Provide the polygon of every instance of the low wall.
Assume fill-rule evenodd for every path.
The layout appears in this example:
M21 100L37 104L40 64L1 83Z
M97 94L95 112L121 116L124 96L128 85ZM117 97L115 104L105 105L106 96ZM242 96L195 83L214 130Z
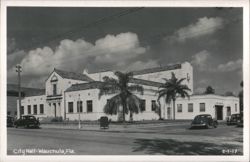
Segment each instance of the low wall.
M162 124L167 124L165 125L172 124L180 124L184 123L189 124L191 123L191 120L174 120L176 121L170 120L151 120L149 121L141 121L127 122L124 124L128 127L146 127L151 125ZM41 123L41 128L48 128L65 129L79 129L79 123L76 121L68 121L66 122L49 122ZM81 121L81 123L80 124L82 129L95 130L100 128L100 124L99 121ZM121 122L112 122L108 125L112 128L120 127L121 125L125 125Z

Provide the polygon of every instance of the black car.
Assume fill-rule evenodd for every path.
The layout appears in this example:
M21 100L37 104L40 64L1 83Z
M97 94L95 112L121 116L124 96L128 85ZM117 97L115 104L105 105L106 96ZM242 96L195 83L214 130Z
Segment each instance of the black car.
M13 127L14 125L14 117L8 115L7 118L7 127Z
M241 118L240 114L232 114L231 116L227 117L227 125L236 125L237 123Z
M241 113L239 119L237 121L237 126L239 127L243 127L243 113Z
M21 118L20 118L14 122L14 124L16 128L21 127L25 127L29 128L30 127L34 127L39 128L40 124L39 120L37 120L35 116L29 115L23 115L25 116L21 116Z
M213 119L211 115L209 114L202 114L195 116L195 117L191 124L191 128L198 127L212 128L216 128L218 125L218 124L217 120Z

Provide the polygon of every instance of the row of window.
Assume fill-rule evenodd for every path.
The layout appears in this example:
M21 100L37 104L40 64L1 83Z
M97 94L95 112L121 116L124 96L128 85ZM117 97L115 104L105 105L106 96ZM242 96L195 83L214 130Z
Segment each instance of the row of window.
M199 104L200 112L205 112L206 111L205 108L205 103L201 103ZM188 103L188 112L193 112L193 103ZM182 112L182 104L177 104L177 112ZM235 112L237 112L237 104L235 104ZM231 110L230 111L231 113Z
M157 106L156 104L156 100L151 100L151 111L155 111ZM141 100L141 106L140 104L141 108L141 111L145 111L146 109L146 101L145 100Z
M93 112L93 104L92 100L88 100L86 101L87 113ZM83 102L81 101L77 101L77 113L82 112L83 112ZM68 102L68 113L73 113L74 111L74 103L72 102Z
M93 101L91 100L87 100L86 103L87 113L93 112ZM83 112L83 102L81 101L77 101L77 113L79 112ZM68 102L68 113L74 113L74 103L72 102ZM141 107L141 111L145 111L146 109L146 102L145 100L141 100L140 107ZM156 102L157 101L153 100L151 102L151 110L154 111L156 110ZM107 104L109 101L110 100L107 100Z
M41 114L44 114L44 104L40 104L39 107L40 112L39 110L40 115ZM34 115L38 114L38 109L37 105L33 105L33 113ZM31 114L31 105L28 105L27 108L27 114ZM20 112L22 116L24 113L24 106L21 106Z
M206 111L205 108L205 103L201 103L199 104L200 112L205 112ZM188 112L193 112L193 103L188 103ZM182 112L183 111L182 108L182 104L177 104L177 112Z
M144 111L146 110L146 100L142 100L141 99L140 106L141 109L139 110ZM156 101L155 100L151 100L151 110L154 111L155 111L157 106L156 105ZM109 103L109 99L108 98L107 103Z

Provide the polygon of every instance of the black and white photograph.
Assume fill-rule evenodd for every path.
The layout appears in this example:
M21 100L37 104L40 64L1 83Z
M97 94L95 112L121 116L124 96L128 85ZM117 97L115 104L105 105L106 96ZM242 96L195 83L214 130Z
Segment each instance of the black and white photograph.
M247 7L234 5L216 6L149 6L141 4L134 6L87 6L21 5L5 5L5 41L6 50L0 53L5 66L1 66L1 71L5 71L5 82L1 81L5 88L1 94L5 95L6 100L1 105L1 118L6 122L0 129L4 128L5 145L1 146L1 155L5 149L5 159L9 158L50 157L69 157L90 155L94 157L98 155L116 155L129 157L133 160L134 155L144 158L148 156L152 159L160 155L162 161L167 161L169 156L180 157L201 157L208 161L210 157L216 156L220 160L234 160L249 161L249 156L245 153L249 148L249 125L249 106L245 94L249 94L249 71L244 68L249 66L249 52L244 49L246 31L244 29L244 15Z

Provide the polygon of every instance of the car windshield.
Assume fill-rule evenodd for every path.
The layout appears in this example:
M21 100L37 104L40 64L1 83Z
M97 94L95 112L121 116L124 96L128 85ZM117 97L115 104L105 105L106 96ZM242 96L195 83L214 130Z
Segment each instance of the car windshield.
M27 119L25 120L30 119L35 119L35 117L33 116L24 116L23 119Z
M207 120L209 118L213 118L211 116L207 115L201 115L197 116L193 119L197 121L202 120Z

